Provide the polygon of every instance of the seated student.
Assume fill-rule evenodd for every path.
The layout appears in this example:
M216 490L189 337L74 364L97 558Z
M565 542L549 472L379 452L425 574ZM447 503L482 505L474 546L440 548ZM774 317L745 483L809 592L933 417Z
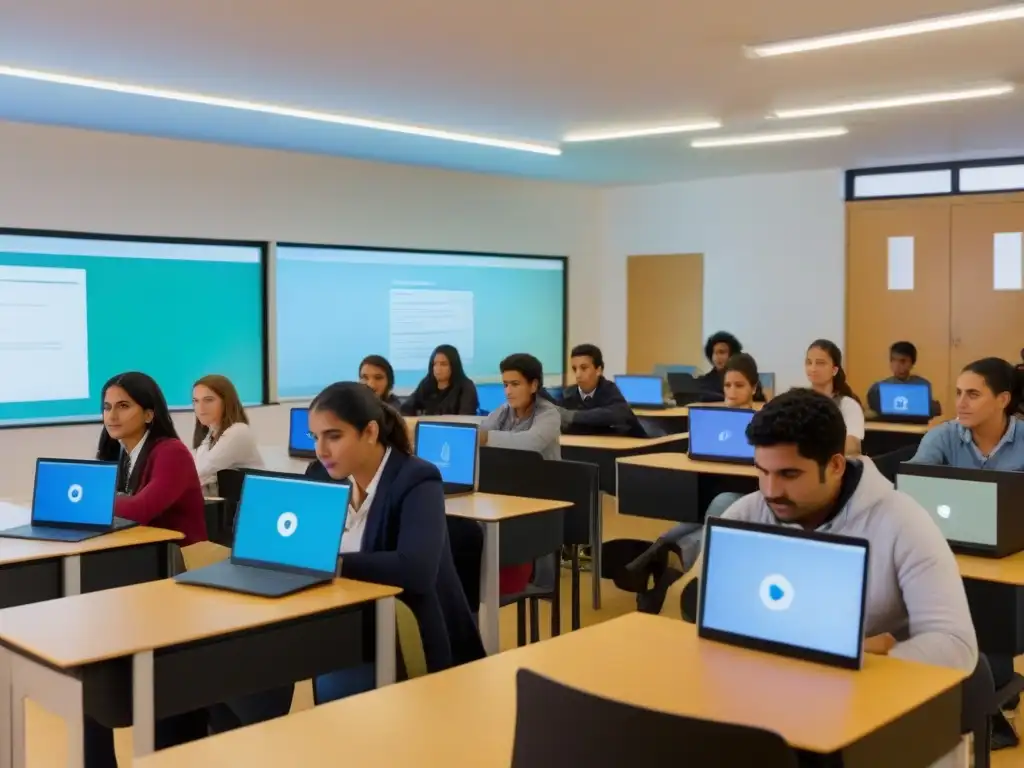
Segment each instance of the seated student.
M604 367L603 354L597 346L592 344L581 344L572 349L570 361L577 385L564 391L561 405L562 429L566 434L604 434L611 433L625 436L646 437L646 433L616 384L603 376Z
M207 375L197 381L193 388L193 406L196 418L193 436L193 454L201 484L208 495L214 496L218 494L217 473L223 470L242 468L263 468L263 462L245 412L236 389L229 379L220 375Z
M698 379L703 389L712 394L723 395L723 390L725 366L729 359L743 351L742 345L737 338L728 332L721 331L714 334L707 339L704 349L705 356L712 365L712 369Z
M883 383L924 384L930 385L927 379L912 373L917 361L917 350L915 345L908 341L898 341L891 345L889 353L891 376L872 385L867 394L868 408L876 414L880 413L879 385ZM938 401L933 399L931 409L931 416L941 415L941 405Z
M962 581L953 554L925 510L907 496L896 491L869 459L846 457L846 422L835 399L809 390L793 390L773 399L755 415L746 432L754 448L760 490L742 498L724 513L725 518L866 538L870 543L864 651L973 672L978 658L977 641Z
M154 380L143 373L129 372L114 377L105 384L102 391L104 429L100 437L97 459L120 462L114 515L143 524L178 531L184 535L181 546L207 540L203 495L195 463L189 450L178 438L164 395ZM197 711L162 719L156 723L156 748L161 749L207 736L206 711ZM84 722L85 768L117 768L112 730L87 717Z
M465 373L459 352L453 345L441 345L434 350L431 356L427 374L421 381L415 390L401 406L401 413L408 415L438 416L443 415L476 415L479 405L477 392L474 384Z
M805 360L805 372L812 389L835 400L844 418L846 425L846 455L851 456L859 455L865 434L865 418L860 402L848 384L842 365L842 355L837 345L828 340L820 339L813 342L808 348Z
M729 358L724 368L723 385L724 405L737 408L753 408L755 403L764 401L756 360L750 354L740 353Z
M390 363L385 357L378 355L369 355L362 360L359 367L359 380L369 386L382 401L397 410L401 408L401 402L393 393L395 382L395 376L393 368Z

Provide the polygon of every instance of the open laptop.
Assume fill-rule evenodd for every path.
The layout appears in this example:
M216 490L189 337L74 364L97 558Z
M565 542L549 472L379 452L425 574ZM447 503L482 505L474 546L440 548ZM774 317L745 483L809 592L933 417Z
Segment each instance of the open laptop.
M288 452L290 457L311 459L316 458L315 443L309 432L308 420L309 408L291 408L290 415L289 429Z
M118 468L117 462L39 458L36 465L34 492L30 524L0 531L0 538L10 538L70 542L77 542L136 525L134 521L116 518L114 514Z
M689 422L688 457L693 460L752 464L754 459L754 449L747 439L746 430L756 411L747 409L710 406L689 406Z
M682 406L701 401L708 393L707 389L703 387L701 383L693 374L685 372L668 372L667 377L669 390L677 405Z
M910 383L882 382L878 385L878 413L881 420L894 422L927 424L931 419L932 400L930 384L924 383Z
M478 415L485 416L496 410L507 401L504 389L504 384L500 382L488 382L484 383L476 384L478 399Z
M715 517L707 521L704 544L703 567L699 586L697 627L699 636L743 647L853 669L861 668L869 555L868 540L771 525L756 524Z
M245 475L235 526L235 535L230 559L178 575L174 578L181 583L268 597L279 597L331 581L334 575L350 497L350 485L315 481L297 475L278 473L262 473Z
M616 375L614 381L629 405L636 408L657 409L665 409L663 390L663 381L660 377L651 375L623 375Z
M902 463L895 478L898 490L914 498L931 516L954 552L994 557L1004 557L1024 550L1024 516L1021 509L1021 501L1024 497L1024 473L978 469L966 469L937 465Z
M462 423L419 421L416 426L415 444L417 456L435 465L441 472L445 495L450 496L475 492L477 479L479 429L476 425Z

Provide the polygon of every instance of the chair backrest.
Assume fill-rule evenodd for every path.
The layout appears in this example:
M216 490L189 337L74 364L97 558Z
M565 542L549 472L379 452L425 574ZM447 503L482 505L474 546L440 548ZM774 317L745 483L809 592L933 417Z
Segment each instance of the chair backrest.
M218 493L228 504L232 505L232 509L237 505L240 499L245 473L245 469L228 469L217 472Z
M912 459L917 450L917 446L909 445L898 448L888 453L873 457L871 459L881 474L891 482L895 484L900 464Z
M446 519L449 541L457 574L472 613L477 613L480 602L480 581L483 541L483 532L479 524L469 519L447 516Z
M797 768L796 754L778 734L759 729L668 714L593 695L567 686L525 669L517 672L516 726L511 767L516 768L614 768L631 765L685 765L689 768L753 765L763 768Z

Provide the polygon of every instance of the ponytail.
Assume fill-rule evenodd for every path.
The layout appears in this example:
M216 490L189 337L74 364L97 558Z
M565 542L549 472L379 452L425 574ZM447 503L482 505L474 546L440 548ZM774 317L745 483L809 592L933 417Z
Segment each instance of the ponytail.
M381 402L382 415L379 424L379 439L382 444L406 455L411 455L413 451L408 425L400 412L389 405Z
M847 380L842 364L842 353L838 346L832 341L825 339L818 339L810 344L808 349L818 349L828 355L837 370L832 380L833 396L837 401L843 397L849 397L863 407L859 397L854 393Z
M381 401L371 389L362 383L354 382L339 382L330 385L315 397L310 405L310 410L328 411L344 422L350 424L362 433L372 421L378 424L378 439L384 447L392 448L408 455L412 453L411 440L405 420L395 409Z

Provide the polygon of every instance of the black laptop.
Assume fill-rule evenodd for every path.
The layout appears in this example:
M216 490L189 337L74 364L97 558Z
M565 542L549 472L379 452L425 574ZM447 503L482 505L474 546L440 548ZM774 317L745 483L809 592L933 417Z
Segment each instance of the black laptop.
M447 422L434 422L421 420L416 424L415 447L417 456L434 464L441 472L445 495L450 496L472 493L476 490L478 459L479 428L474 424Z

